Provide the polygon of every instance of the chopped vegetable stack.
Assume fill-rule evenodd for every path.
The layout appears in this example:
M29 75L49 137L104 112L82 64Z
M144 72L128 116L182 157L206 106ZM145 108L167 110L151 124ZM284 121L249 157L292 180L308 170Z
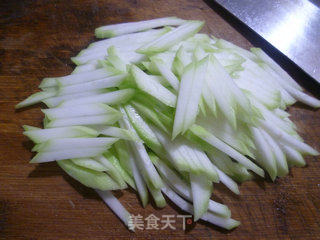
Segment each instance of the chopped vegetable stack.
M320 101L304 93L302 88L266 54L259 47L248 51L222 39L218 39L198 32L205 23L201 21L189 21L172 17L137 22L116 24L100 27L95 30L96 37L106 39L94 42L71 60L78 66L68 76L44 78L39 86L42 91L32 95L15 107L19 108L42 102L49 108L41 110L45 114L44 129L24 125L24 132L35 144L33 151L37 152L31 163L57 161L58 165L72 177L83 184L96 190L106 203L128 227L134 230L130 224L130 215L110 191L130 187L136 190L144 207L148 204L149 198L153 198L158 207L166 207L165 196L183 210L192 214L195 221L202 219L225 229L232 229L240 224L234 220L228 207L211 199L214 185L221 182L235 194L239 194L238 184L258 176L274 179L287 175L291 166L305 166L303 155L319 155L317 151L305 143L298 134L296 125L290 120L286 108L298 101L314 107L320 107Z

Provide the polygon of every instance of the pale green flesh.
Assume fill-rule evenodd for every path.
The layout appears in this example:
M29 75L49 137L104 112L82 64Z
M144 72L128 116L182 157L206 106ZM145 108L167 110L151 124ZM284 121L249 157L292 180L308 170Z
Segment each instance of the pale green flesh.
M73 178L85 185L92 188L102 190L112 190L119 189L120 187L117 183L110 178L107 174L88 169L76 165L70 160L64 160L62 161L58 161L59 166L63 169Z

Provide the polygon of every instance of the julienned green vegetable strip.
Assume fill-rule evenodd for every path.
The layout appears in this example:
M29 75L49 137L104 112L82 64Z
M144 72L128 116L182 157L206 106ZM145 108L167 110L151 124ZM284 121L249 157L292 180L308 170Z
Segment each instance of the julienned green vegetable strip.
M189 187L186 182L182 180L180 176L172 169L168 166L154 154L150 153L149 155L155 165L166 183L172 187L179 195L187 200L192 201L192 197L190 185ZM228 218L230 218L231 214L231 213L227 206L224 205L216 202L210 199L209 201L208 210L221 216Z
M87 116L93 115L114 114L119 114L119 112L115 109L105 104L99 103L94 103L92 104L84 104L80 107L82 108L68 107L62 107L47 109L42 109L42 111L49 119L64 118L74 117Z
M176 106L176 110L172 134L172 139L174 139L179 133L183 133L188 130L191 125L195 122L198 111L198 108L201 96L204 80L205 82L205 75L207 68L209 59L208 57L198 61L194 62L185 67L184 73L181 77L180 87L179 94Z
M206 212L202 217L201 215L201 219L214 224L218 226L229 230L239 225L241 223L231 218L223 218L219 216L212 213L210 213ZM183 199L178 195L171 189L166 184L166 186L162 188L162 190L167 197L172 201L180 208L185 211L193 214L194 211L192 205Z
M297 132L297 127L289 118L285 108L299 101L314 107L320 107L320 101L304 93L302 88L274 61L260 49L254 48L248 51L225 40L198 33L204 22L169 17L130 23L115 24L96 28L95 35L100 38L109 38L92 43L71 60L79 66L68 76L44 78L39 86L40 90L15 106L19 108L42 102L49 108L41 110L45 114L44 129L24 125L24 134L36 144L32 150L37 152L31 163L56 161L65 172L84 185L95 189L104 201L129 229L134 230L129 213L109 191L131 187L136 190L144 208L152 197L157 206L163 208L166 204L165 196L183 210L194 215L195 221L201 219L226 229L237 227L241 223L231 218L229 207L210 199L214 184L222 183L235 194L240 194L237 182L247 181L255 177L265 177L265 171L273 181L278 177L286 176L289 172L289 167L306 165L303 155L319 155L318 151L306 144Z
M138 166L142 172L142 176L143 176L145 181L147 184L151 184L153 187L158 189L162 187L162 181L155 168L151 161L143 144L144 143L138 142L132 142L131 140L130 144L136 157L136 161ZM128 118L128 114L126 113L125 109L121 107L120 110L123 115L123 118L124 126L126 129L135 133L134 127L133 127Z
M101 137L97 138L60 138L52 139L42 143L36 145L34 146L39 146L37 149L38 152L45 152L56 151L73 148L89 148L100 147L105 148L109 147L119 139L116 138Z
M103 200L108 206L121 220L126 226L130 227L130 213L127 211L116 197L115 198L111 192L112 191L106 191L96 190L96 191ZM130 229L133 230L135 229Z
M127 23L123 23L105 26L100 27L95 30L95 33L96 37L101 38L112 37L128 33L138 32L152 28L154 28L171 25L180 25L187 21L174 17L167 17L165 18L160 18L151 20L136 22Z

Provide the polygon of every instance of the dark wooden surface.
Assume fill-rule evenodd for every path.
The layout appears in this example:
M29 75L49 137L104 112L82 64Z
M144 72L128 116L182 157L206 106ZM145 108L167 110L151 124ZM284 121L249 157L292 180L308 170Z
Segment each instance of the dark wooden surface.
M238 228L230 232L221 230L201 222L196 224L191 231L185 232L180 229L173 231L166 230L154 231L147 230L130 233L117 218L102 202L95 193L70 178L54 163L43 164L38 166L29 164L31 143L22 134L21 124L41 126L42 115L38 106L15 112L13 107L16 103L37 90L37 86L42 78L48 76L60 76L70 73L74 67L69 58L94 40L93 34L94 28L105 24L154 18L174 15L188 19L198 19L207 21L203 31L230 40L244 47L251 47L250 43L202 1L177 0L179 1L117 0L105 1L93 0L43 1L1 0L0 5L0 161L0 239L35 239L145 239L320 239L320 167L319 158L307 157L308 166L304 168L295 168L290 171L290 175L274 182L258 180L242 184L240 197L233 195L223 187L217 186L214 190L214 198L230 206L234 218L243 222ZM320 121L319 111L314 111L297 104L290 109L292 116L306 142L319 149ZM126 190L116 195L131 213L147 216L152 213L159 217L165 214L183 213L169 202L168 207L157 211L151 204L144 210L133 192Z

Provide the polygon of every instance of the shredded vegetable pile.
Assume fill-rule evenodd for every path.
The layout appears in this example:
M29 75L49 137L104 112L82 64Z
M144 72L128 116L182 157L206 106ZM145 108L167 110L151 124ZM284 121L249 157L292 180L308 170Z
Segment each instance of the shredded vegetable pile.
M42 91L34 94L15 106L19 108L42 102L49 108L41 110L44 114L43 129L24 125L24 134L36 144L32 150L37 153L30 163L56 162L66 173L86 186L95 189L105 202L130 229L130 214L113 195L111 191L130 187L136 190L144 208L152 197L158 208L166 206L165 196L185 212L192 213L196 222L199 218L225 229L232 229L241 223L231 218L231 212L227 206L215 201L212 192L215 184L223 184L235 194L239 194L238 184L256 177L268 177L274 180L288 174L289 167L306 165L302 155L319 155L317 151L305 143L298 134L296 125L290 120L286 108L298 101L314 107L320 107L320 101L304 93L302 88L275 62L259 48L252 48L250 52L224 40L198 32L205 23L201 21L189 21L173 17L117 24L100 27L95 30L96 37L105 39L94 42L71 59L77 66L69 76L44 78L39 87Z

